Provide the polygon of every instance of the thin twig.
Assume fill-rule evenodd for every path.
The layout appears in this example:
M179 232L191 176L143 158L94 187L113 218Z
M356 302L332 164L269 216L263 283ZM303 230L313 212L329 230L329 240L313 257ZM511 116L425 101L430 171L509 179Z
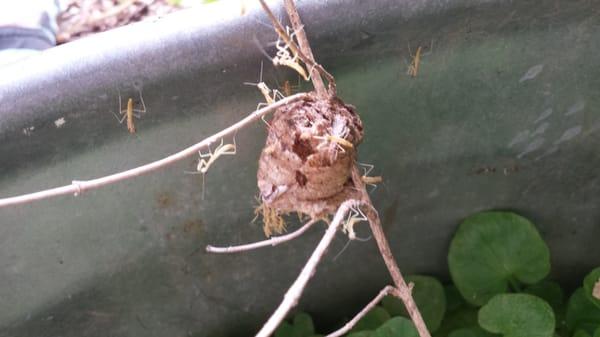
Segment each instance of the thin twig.
M308 66L312 69L313 68L318 71L325 76L328 82L329 86L329 95L333 97L336 95L336 86L334 77L328 72L319 64L314 61L314 59L307 57L304 53L296 44L286 32L284 28L265 2L264 0L259 0L264 10L272 22L275 30L278 34L296 55Z
M314 62L315 60L308 40L297 9L293 0L284 0L284 4L298 42L300 50L306 55L306 57ZM313 68L309 69L314 88L318 96L322 98L326 98L326 90L322 79L317 69Z
M397 296L402 300L420 336L421 337L429 337L431 336L428 330L413 298L411 288L406 283L396 262L382 228L379 216L373 205L362 181L360 172L356 164L352 170L352 176L355 187L361 192L361 201L366 207L366 215L369 221L370 227L384 261L396 287L398 292Z
M376 297L370 302L351 320L347 323L341 328L327 335L326 337L335 337L342 336L353 328L358 322L362 318L382 300L386 296L391 293L397 292L397 289L393 287L388 285L382 289Z
M286 293L282 302L263 327L257 334L256 337L269 337L283 320L291 309L296 305L309 279L314 275L317 266L329 245L333 239L340 225L349 209L360 204L357 200L347 200L340 205L332 221L321 240L315 249L298 277Z
M19 196L0 199L0 207L27 203L56 196L70 194L78 195L85 191L101 187L124 180L142 175L165 167L195 154L200 150L228 135L232 134L255 121L270 112L290 103L307 98L309 94L303 93L299 93L280 100L268 106L253 112L243 119L238 122L219 132L214 134L198 143L167 157L142 166L100 178L84 181L73 181L71 185L64 186Z
M247 251L268 246L275 246L285 242L289 241L298 237L308 230L312 225L321 219L314 219L309 221L300 228L293 232L285 235L273 237L269 239L257 242L237 246L221 247L216 247L209 245L206 247L206 251L212 253L235 253L240 252Z

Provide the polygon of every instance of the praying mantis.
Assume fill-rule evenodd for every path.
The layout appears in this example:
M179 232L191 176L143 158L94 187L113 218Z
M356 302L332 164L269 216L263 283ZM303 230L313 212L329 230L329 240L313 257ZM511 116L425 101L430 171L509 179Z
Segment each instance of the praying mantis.
M261 62L261 68L259 78L259 82L257 83L244 82L245 85L249 85L256 86L264 97L266 102L262 102L257 105L256 110L257 110L264 106L267 106L273 103L278 99L284 98L284 95L279 91L275 89L270 89L263 80L263 62ZM268 122L264 118L264 116L261 118L266 125L270 126Z
M356 234L354 230L354 225L362 221L368 221L367 217L364 214L359 207L352 207L344 224L342 229L344 233L347 233L350 240L357 240Z
M310 81L310 76L306 72L306 70L300 65L299 61L299 57L297 53L292 50L293 58L290 52L288 44L282 44L283 40L279 36L275 44L277 51L276 56L271 60L275 66L286 66L294 70L300 74L305 81ZM286 33L292 41L294 37L295 32L290 33L290 28L286 26Z
M355 240L360 241L368 241L371 237L365 238L357 237L354 228L355 225L363 221L368 221L368 219L359 207L351 207L345 222L342 227L342 231L347 234L349 239L348 241L341 250L332 260L336 260L347 248L351 241ZM375 184L381 183L383 180L381 176L371 176L367 175L374 169L374 165L362 163L357 163L363 167L364 172L361 178L364 184L368 185L373 187L372 191L378 186Z
M259 81L258 83L244 82L245 85L249 85L256 86L264 97L266 101L258 104L256 110L257 110L262 106L268 105L274 103L278 99L284 98L283 94L279 91L275 89L270 89L263 80L263 62L261 62L261 66L260 70Z
M199 161L196 168L196 172L185 172L191 174L202 174L202 199L204 199L205 193L204 194L205 179L205 175L208 171L212 164L220 157L224 155L234 155L237 153L236 140L234 135L233 140L233 144L224 144L224 140L222 138L220 144L213 153L211 150L209 145L208 148L208 153L203 153L200 151L198 152L199 156Z
M422 46L419 46L414 56L410 55L412 56L412 60L407 70L407 74L411 76L412 77L416 77L418 73L420 63Z
M349 209L348 215L345 221L342 226L342 232L348 235L348 241L340 251L333 259L335 261L348 247L353 240L366 242L372 237L363 238L357 237L353 227L358 223L368 220L364 213L359 209L361 208L356 206Z
M364 174L360 177L364 184L374 187L373 188L370 192L374 191L377 187L377 184L384 182L382 176L369 176L369 173L373 170L374 166L374 165L362 163L359 163L359 165L363 166Z
M225 155L236 155L236 141L234 136L233 144L225 144L222 138L220 144L215 150L213 154L209 146L209 152L204 154L199 150L199 155L200 159L197 166L197 171L203 174L207 173L207 172L210 167L220 156ZM207 160L202 158L209 158Z
M122 102L120 92L119 93L119 114L124 116L120 118L113 112L113 114L119 123L122 124L126 119L127 128L130 134L135 134L136 130L134 123L133 117L141 118L141 113L145 113L146 109L143 97L140 90L139 95L142 109L133 109L133 99L129 98L127 102L127 108L124 110L122 110ZM137 112L138 114L134 113Z
M427 55L431 53L433 49L433 41L432 39L431 44L431 45L428 52L422 55L422 51L423 47L421 46L418 47L414 56L412 54L410 50L410 43L408 46L409 54L411 55L412 59L412 60L407 70L407 75L409 75L412 77L416 77L418 74L419 68L421 61L422 56L423 56Z
M337 148L340 152L345 153L345 149L343 148L353 149L354 147L353 143L345 139L348 135L350 130L346 125L344 121L336 115L332 124L332 129L331 133L323 136L313 136L313 138L318 139L323 141L316 148L321 148L329 143L335 143L337 146Z

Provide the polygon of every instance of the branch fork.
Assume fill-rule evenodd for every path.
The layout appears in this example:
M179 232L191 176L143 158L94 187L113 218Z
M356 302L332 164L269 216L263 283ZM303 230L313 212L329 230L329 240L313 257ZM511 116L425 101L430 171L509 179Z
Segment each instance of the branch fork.
M358 168L355 164L352 169L352 179L355 186L360 192L360 199L345 200L339 207L330 225L296 280L289 289L280 305L258 333L256 337L269 337L289 312L297 303L306 285L315 272L317 266L335 235L350 208L361 206L367 218L381 254L393 280L393 286L386 286L368 305L343 327L328 336L339 336L345 333L386 295L391 294L401 299L405 305L408 313L421 337L431 337L412 296L412 284L406 283L394 258L380 223L379 215L373 206ZM39 200L61 195L73 194L77 196L87 190L98 188L155 171L193 155L226 136L232 134L276 109L297 101L307 99L310 94L300 93L282 99L252 113L245 118L225 129L214 134L198 143L169 156L142 166L99 178L85 181L75 180L69 185L14 197L0 199L0 208L12 205L24 204ZM285 6L295 31L299 46L291 39L263 0L259 0L272 21L278 34L309 68L310 76L318 96L322 98L334 98L336 94L334 77L315 61L293 0L284 0ZM206 251L218 253L234 253L267 246L274 246L298 237L317 221L310 221L293 233L248 245L221 248L208 246ZM327 79L329 88L326 90L320 74Z
M296 303L300 297L305 286L314 273L319 262L345 216L350 209L364 205L365 213L381 254L393 280L395 286L386 287L351 321L347 325L329 336L339 336L348 331L351 327L386 295L390 293L402 300L418 332L421 337L430 337L430 334L412 296L412 284L406 283L394 258L380 222L379 216L370 199L358 168L355 164L352 169L352 179L356 189L360 192L360 200L347 200L340 205L326 232L296 280L288 290L279 306L256 336L261 337L267 337L271 335ZM294 42L263 0L259 0L263 8L271 20L277 33L300 59L307 65L311 66L311 78L318 96L322 98L335 98L335 82L332 75L327 72L315 61L298 13L293 0L284 0L284 4L300 46L296 46ZM327 77L329 84L329 93L325 89L320 73Z

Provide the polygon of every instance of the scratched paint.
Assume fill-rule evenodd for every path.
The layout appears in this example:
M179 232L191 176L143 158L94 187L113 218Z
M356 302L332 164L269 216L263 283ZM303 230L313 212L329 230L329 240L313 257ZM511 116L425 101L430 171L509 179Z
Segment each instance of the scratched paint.
M521 83L525 81L531 80L535 78L540 74L543 69L544 65L542 64L538 64L529 68L527 72L520 78L519 82Z
M530 138L534 138L535 136L543 134L547 129L551 123L545 122L541 124L540 124L536 130L532 133L531 132Z
M567 113L566 111L565 116L569 116L574 114L584 109L585 107L585 102L581 99L580 99L568 108Z
M541 155L535 158L535 161L537 161L551 154L556 152L557 151L559 147L557 145L553 145L553 146Z
M523 152L522 152L516 157L520 159L526 155L537 150L538 149L544 144L545 140L543 137L535 138L532 142L527 145Z
M568 141L572 139L581 133L582 129L582 128L583 127L580 125L573 127L566 130L563 134L558 140L553 143L557 145L559 144Z
M510 148L517 144L518 144L527 140L528 139L529 139L530 132L529 130L525 130L520 132L509 142L508 147Z
M32 134L35 129L34 125L29 127L23 128L22 131L24 135L29 136Z
M66 122L65 118L63 117L60 118L54 121L54 123L57 129L58 128L59 128L63 126Z
M553 113L553 109L551 108L547 108L549 109L544 110L540 116L533 122L534 124L539 122L547 118Z

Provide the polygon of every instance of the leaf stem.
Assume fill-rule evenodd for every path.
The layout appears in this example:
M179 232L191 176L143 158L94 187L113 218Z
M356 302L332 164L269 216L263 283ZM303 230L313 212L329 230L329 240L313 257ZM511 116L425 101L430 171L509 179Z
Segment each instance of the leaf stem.
M519 281L513 276L512 276L508 278L508 280L509 284L512 289L512 291L518 293L522 292L522 287Z

